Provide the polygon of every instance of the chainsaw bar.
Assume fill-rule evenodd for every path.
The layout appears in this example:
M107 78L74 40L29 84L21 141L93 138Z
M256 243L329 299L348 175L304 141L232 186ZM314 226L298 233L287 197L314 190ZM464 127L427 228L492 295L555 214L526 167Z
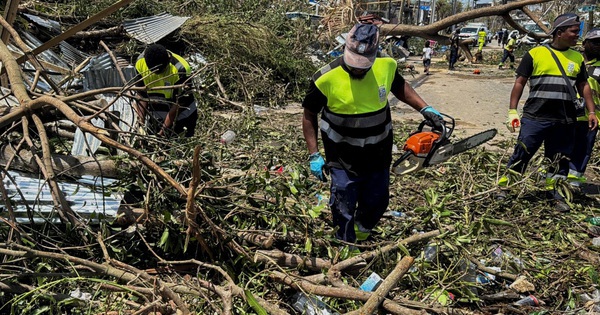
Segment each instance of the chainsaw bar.
M480 145L494 138L497 133L497 129L489 129L454 143L440 146L440 147L433 155L429 161L428 165L433 165L438 164L444 162L450 158L450 157L466 151L470 149Z
M453 155L458 154L480 145L494 138L497 133L497 129L490 129L477 134L467 138L461 140L453 144Z

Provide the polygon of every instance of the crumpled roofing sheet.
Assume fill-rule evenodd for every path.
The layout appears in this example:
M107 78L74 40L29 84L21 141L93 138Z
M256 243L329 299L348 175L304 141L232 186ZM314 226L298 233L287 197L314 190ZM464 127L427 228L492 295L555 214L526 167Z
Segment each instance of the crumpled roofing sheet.
M36 175L9 170L2 179L5 186L18 223L30 223L27 213L28 206L32 211L34 223L38 224L48 221L54 223L60 222L58 215L54 209L50 188L45 180L36 176ZM75 182L58 181L58 184L66 199L73 210L83 218L95 222L101 217L116 217L122 197L106 188L117 180L87 176ZM8 218L7 206L0 202L0 216Z
M165 13L160 13L160 14L153 16L129 20L125 20L123 23L123 27L128 34L138 40L144 43L149 44L155 43L180 27L189 17L172 16L171 14Z

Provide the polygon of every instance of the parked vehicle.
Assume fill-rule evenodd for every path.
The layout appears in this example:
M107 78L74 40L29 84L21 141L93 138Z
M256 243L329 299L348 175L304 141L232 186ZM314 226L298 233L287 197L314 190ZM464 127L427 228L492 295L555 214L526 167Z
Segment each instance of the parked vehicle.
M534 22L528 22L522 25L529 32L531 32L541 36L546 35L548 35ZM539 43L536 39L526 34L521 40L522 43L525 44L529 45L546 44L550 43L551 39L549 38L542 39ZM550 23L546 22L542 22L549 30L550 28Z
M468 24L460 29L459 39L465 40L470 38L474 40L474 46L477 46L478 34L479 28L483 28L486 33L486 40L484 46L491 42L492 38L494 34L482 23L475 23L471 24Z

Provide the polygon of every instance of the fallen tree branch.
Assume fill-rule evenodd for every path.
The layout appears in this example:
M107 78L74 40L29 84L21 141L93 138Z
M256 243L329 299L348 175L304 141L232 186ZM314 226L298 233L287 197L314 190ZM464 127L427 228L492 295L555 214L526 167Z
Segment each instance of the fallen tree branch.
M469 20L487 16L503 16L514 10L521 9L526 6L548 2L552 0L522 0L520 1L513 1L506 4L476 9L462 12L428 25L424 26L420 26L404 24L383 24L381 27L381 35L399 36L402 35L411 36L415 36L442 42L449 43L449 37L438 34L440 31Z
M273 271L269 274L273 280L287 285L297 290L301 290L309 294L353 300L366 301L371 297L372 293L349 287L343 288L339 288L312 284L308 281L288 275L278 271ZM400 305L395 301L386 299L381 303L385 310L394 314L420 315L427 314L427 312L423 310L415 310ZM443 313L443 310L438 309L435 313ZM434 310L432 307L427 310Z
M162 297L173 300L184 314L190 314L188 309L178 296L166 285L160 279L150 276L143 271L112 259L111 264L117 264L119 269L106 264L100 264L84 259L66 254L61 254L57 253L34 250L27 247L15 244L14 246L19 250L13 250L5 248L0 248L0 254L16 257L41 257L59 260L65 260L74 263L83 265L90 268L95 271L112 277L120 281L127 283L138 283L143 280L149 285L155 287ZM1 244L0 246L6 246L6 244ZM126 270L119 268L126 268Z
M385 298L389 292L398 282L404 275L412 265L414 261L414 257L406 256L399 261L394 270L390 273L376 290L369 298L365 304L358 310L357 314L365 315L369 315L373 313L385 299Z

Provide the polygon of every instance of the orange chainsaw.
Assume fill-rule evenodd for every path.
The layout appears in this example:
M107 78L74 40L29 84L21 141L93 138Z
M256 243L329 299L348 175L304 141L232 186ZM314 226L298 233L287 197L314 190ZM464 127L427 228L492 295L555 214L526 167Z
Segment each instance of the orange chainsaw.
M429 127L428 131L423 129L428 126L426 121L421 122L416 132L412 133L405 143L403 148L404 152L400 158L393 163L392 170L395 174L404 175L421 169L433 165L439 164L448 160L451 156L455 155L482 144L492 139L497 133L496 129L487 130L459 141L455 143L451 143L449 139L453 132L455 127L455 119L445 114L441 114L444 119L444 125L440 130Z

